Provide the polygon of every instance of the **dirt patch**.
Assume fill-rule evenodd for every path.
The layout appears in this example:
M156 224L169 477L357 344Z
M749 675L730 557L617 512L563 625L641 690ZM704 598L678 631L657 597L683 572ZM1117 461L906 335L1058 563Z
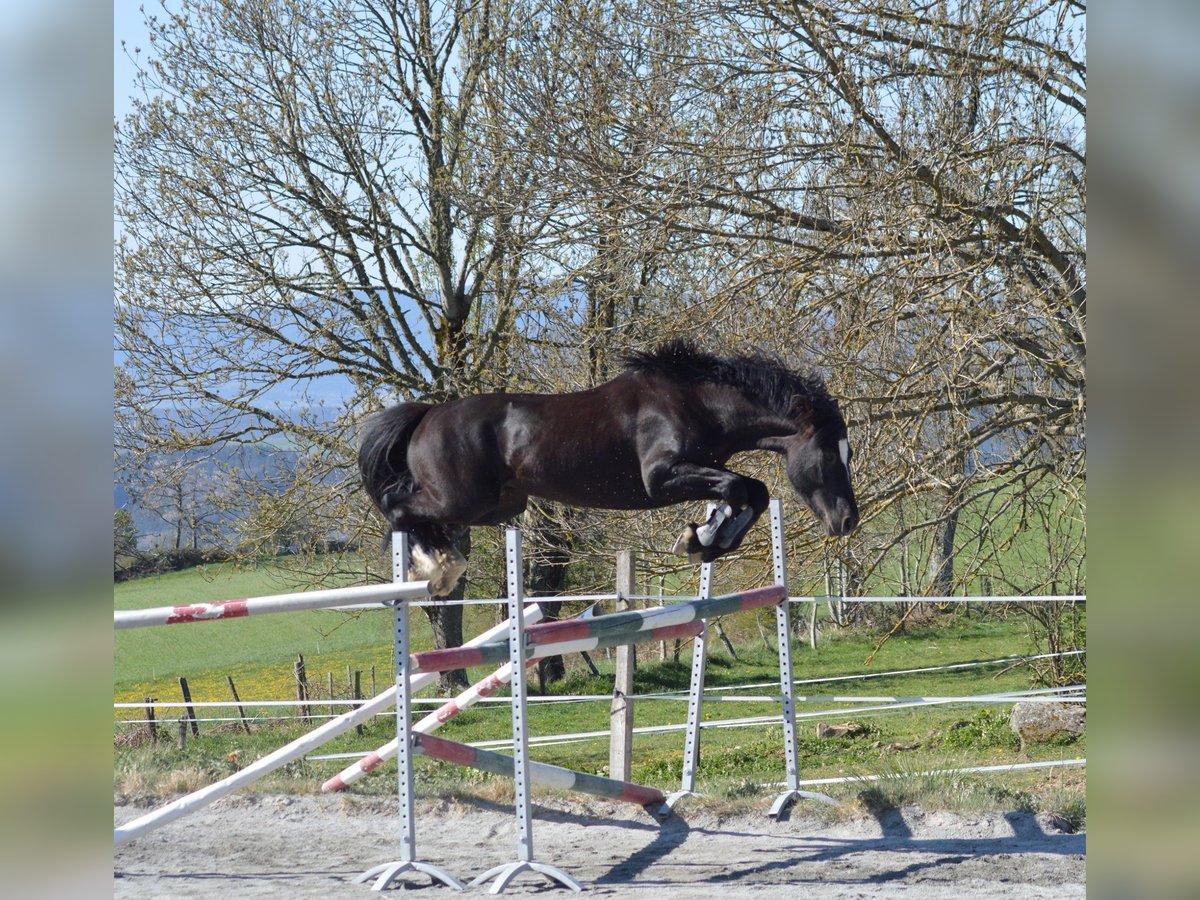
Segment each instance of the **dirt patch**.
M801 810L780 823L762 815L720 818L696 802L660 826L635 808L605 804L535 805L534 860L562 868L597 896L701 900L775 897L782 886L800 887L807 898L1064 898L1085 896L1085 835L1063 833L1052 816L996 812L967 817L908 808L835 823L807 818ZM351 883L366 868L399 858L396 801L320 796L249 795L228 798L117 849L114 856L114 898L206 898L217 897L364 898L368 887ZM516 825L510 807L484 804L423 803L418 806L417 856L466 881L494 865L517 860ZM524 895L555 890L539 875L522 874L507 888L507 895ZM115 825L123 824L146 812L147 805L125 803L114 810ZM405 876L405 885L425 887L430 883L426 876ZM468 890L481 895L488 885Z

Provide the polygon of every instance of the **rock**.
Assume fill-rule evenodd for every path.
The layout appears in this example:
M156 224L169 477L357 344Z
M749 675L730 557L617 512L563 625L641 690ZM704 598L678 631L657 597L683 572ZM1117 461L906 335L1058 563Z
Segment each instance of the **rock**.
M837 725L828 725L824 723L818 723L816 729L817 738L853 737L865 733L866 731L865 727L859 723L850 722Z
M1086 710L1082 704L1069 704L1054 702L1020 702L1015 704L1010 717L1010 728L1020 737L1022 749L1028 744L1043 742L1066 736L1078 736L1085 731Z

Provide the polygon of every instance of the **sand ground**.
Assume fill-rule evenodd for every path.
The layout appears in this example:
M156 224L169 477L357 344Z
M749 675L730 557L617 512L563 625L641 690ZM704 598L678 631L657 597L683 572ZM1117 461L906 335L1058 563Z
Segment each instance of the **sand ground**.
M695 900L797 896L808 898L1068 898L1085 896L1085 835L1062 832L1050 816L996 812L970 816L906 809L834 822L807 817L801 808L780 822L761 814L723 817L705 809L701 801L688 801L661 827L636 808L613 804L538 803L534 807L534 860L559 867L583 884L587 893L605 897ZM334 796L231 796L115 850L113 898L193 898L230 897L349 898L366 896L367 886L351 883L366 868L399 858L396 801ZM517 860L515 817L509 807L482 803L418 803L417 856L466 882L492 866ZM525 872L509 885L507 895L561 893L541 876ZM122 801L114 810L115 825L130 821L154 805ZM395 890L430 886L428 876L409 876ZM488 884L467 891L482 895Z

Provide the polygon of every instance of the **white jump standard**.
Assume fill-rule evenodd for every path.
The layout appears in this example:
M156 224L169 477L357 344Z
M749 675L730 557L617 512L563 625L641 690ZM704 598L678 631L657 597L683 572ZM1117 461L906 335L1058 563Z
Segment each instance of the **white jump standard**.
M375 879L372 890L381 892L396 877L407 871L421 872L458 891L465 889L463 883L442 869L430 863L418 860L416 856L413 787L410 738L411 696L409 645L409 608L407 599L400 599L394 605L395 703L398 739L398 793L401 830L400 839L401 855L398 861L377 865L354 879L357 884ZM392 533L393 580L398 583L403 581L410 567L408 534ZM522 610L518 607L516 614L519 623L522 618Z

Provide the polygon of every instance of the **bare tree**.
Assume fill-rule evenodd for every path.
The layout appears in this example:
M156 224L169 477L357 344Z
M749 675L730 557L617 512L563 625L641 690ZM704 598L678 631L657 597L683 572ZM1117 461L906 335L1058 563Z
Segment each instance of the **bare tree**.
M920 591L950 591L983 575L1002 577L1010 542L998 527L1025 498L1059 496L1060 509L1081 499L1086 334L1083 5L1072 2L911 3L886 0L683 2L646 0L599 11L583 3L541 8L547 34L571 34L550 48L575 66L536 64L522 65L517 120L552 123L536 134L550 167L593 197L591 223L619 212L622 240L658 234L660 262L645 285L595 281L629 300L660 291L658 316L639 308L639 330L676 321L728 349L755 343L823 369L847 411L857 448L867 527L838 549L846 568L879 585L893 584L901 552L922 558ZM1017 590L1042 590L1062 572L1049 560L1025 572ZM806 538L807 578L818 582L819 539ZM560 244L578 246L581 230L572 228ZM956 547L975 545L956 568ZM903 501L910 507L904 529L896 512Z
M522 247L547 213L528 205L530 173L490 145L486 74L504 48L509 9L503 2L346 0L315 2L184 0L173 13L148 19L152 50L139 75L142 95L116 131L117 333L127 418L144 426L126 433L132 444L162 451L234 443L282 442L320 461L343 494L341 528L360 533L367 525L353 472L354 427L364 414L402 397L442 400L492 384L492 360L510 336L520 297ZM461 643L461 608L449 607L430 613L444 641Z

